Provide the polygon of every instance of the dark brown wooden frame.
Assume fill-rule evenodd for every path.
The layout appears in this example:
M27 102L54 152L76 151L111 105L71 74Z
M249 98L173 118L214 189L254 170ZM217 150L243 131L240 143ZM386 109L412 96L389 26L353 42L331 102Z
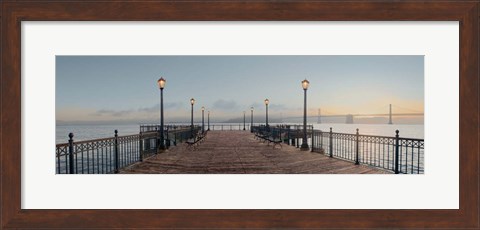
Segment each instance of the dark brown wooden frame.
M479 1L407 1L401 2L379 1L230 1L136 1L128 0L112 1L4 0L1 4L1 75L0 79L1 105L0 143L1 171L1 228L117 228L121 227L152 228L381 228L390 227L413 228L465 228L480 229L479 218L479 35ZM361 20L384 21L399 20L460 21L460 189L460 210L454 210L25 210L20 207L21 191L21 59L21 21L39 21L37 20L94 21L119 20L123 21L178 20L220 20L229 21L252 20L299 20L312 21L316 20L341 21Z

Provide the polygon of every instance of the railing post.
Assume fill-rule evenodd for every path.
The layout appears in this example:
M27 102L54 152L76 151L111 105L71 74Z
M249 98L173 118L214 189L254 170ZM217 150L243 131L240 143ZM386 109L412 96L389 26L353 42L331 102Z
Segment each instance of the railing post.
M142 137L143 139L141 132L139 135L139 161L142 162L143 160L143 142Z
M177 131L175 131L174 136L174 146L176 146L177 140Z
M359 165L359 130L357 127L356 132L356 150L355 161L355 165Z
M330 157L333 157L333 136L332 127L330 127L329 143L329 147Z
M395 174L399 174L399 130L394 131L396 132L395 139L395 169L394 167Z
M168 126L166 129L166 140L164 136L163 141L165 141L166 150L167 149L169 149L170 145L169 130ZM166 141L167 139L168 141L168 142Z
M69 133L69 164L69 172L70 174L74 174L74 161L73 144L73 133Z
M313 127L312 125L311 134L311 152L314 152L314 132Z
M294 127L296 128L295 131L295 139L296 145L295 145L298 149L299 146L298 141L299 143L298 134L299 132L298 127Z
M113 172L118 173L119 166L118 151L118 130L115 130L114 147L114 153L115 159L114 158L115 167L115 171Z

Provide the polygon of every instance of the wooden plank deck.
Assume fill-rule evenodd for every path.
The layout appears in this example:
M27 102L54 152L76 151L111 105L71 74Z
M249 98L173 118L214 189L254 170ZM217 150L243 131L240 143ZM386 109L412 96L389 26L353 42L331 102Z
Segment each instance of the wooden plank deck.
M254 135L247 131L209 131L206 140L194 151L186 150L186 144L181 144L176 147L171 148L165 152L154 156L121 170L120 173L159 174L384 174L390 172L367 166L361 165L354 165L354 163L329 157L322 154L308 151L301 151L297 148L284 144L280 147L272 148L273 147L254 139Z

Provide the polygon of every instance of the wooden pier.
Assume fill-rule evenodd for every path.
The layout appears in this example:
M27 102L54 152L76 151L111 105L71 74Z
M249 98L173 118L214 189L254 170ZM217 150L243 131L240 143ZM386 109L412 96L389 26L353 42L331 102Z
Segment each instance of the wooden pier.
M309 151L301 151L297 148L283 143L281 148L277 145L274 149L272 146L255 139L253 134L248 131L209 131L205 141L199 144L198 148L192 151L187 148L185 143L180 144L176 147L172 147L163 153L158 154L120 170L119 173L132 174L246 174L383 174L392 172L364 165L356 165L352 162L329 157L323 154Z

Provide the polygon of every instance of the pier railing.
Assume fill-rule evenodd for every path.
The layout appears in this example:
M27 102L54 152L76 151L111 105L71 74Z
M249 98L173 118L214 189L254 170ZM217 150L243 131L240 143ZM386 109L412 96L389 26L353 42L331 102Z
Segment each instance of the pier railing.
M189 125L164 125L164 139L165 143L164 143L167 148L178 143L183 142L188 139L196 136L201 129L201 126L195 125L194 124L193 128ZM156 140L154 141L159 141L160 131L160 125L155 124L151 125L140 125L140 135L155 135L157 136L150 138ZM155 143L158 144L160 143Z
M311 151L321 153L331 157L338 158L349 161L355 164L362 164L381 168L392 171L396 173L415 174L424 174L424 140L422 139L400 137L398 130L393 137L386 136L364 135L360 134L358 129L356 134L340 133L333 132L331 128L328 133L321 130L314 130L312 126L307 126L307 137ZM281 138L283 142L300 148L303 137L303 126L272 126L268 129L264 126L255 126L251 129L255 132L270 132L278 138Z
M243 123L233 124L221 124L215 123L217 124L211 124L209 127L206 123L203 130L222 131L237 131L244 130L250 130L251 123L250 125L250 123L243 125ZM160 130L160 126L157 124L144 124L140 125L140 132L145 132L156 131ZM166 130L172 130L177 129L180 127L191 127L188 125L175 125L169 124L171 125L167 125L163 128ZM201 125L195 125L195 127L197 127L201 129Z
M362 164L390 170L396 173L415 174L424 174L424 140L420 139L400 137L398 130L394 136L380 136L360 134L358 129L355 134L341 133L330 131L315 130L312 125L307 125L307 138L312 152L317 152L332 157L350 161L354 164ZM160 142L159 125L141 125L139 134L123 136L119 136L116 130L113 137L82 141L74 141L73 134L69 135L68 143L56 144L56 174L93 174L116 173L120 169L142 160L157 153ZM285 143L298 147L303 139L303 125L285 125L267 126L250 126L252 132L261 133L268 132ZM164 129L164 142L166 148L189 139L201 132L201 126L194 126L193 133L191 126L167 125ZM225 125L223 130L234 130L239 126L233 125ZM244 130L242 125L236 130ZM213 131L214 126L210 126Z
M269 126L261 125L252 127L252 132L257 133L268 133L275 139L281 139L285 143L298 147L300 147L300 141L303 137L303 125L293 124L292 125L286 124L281 125L273 125ZM307 136L310 138L313 129L313 125L307 125Z
M142 124L141 123L139 132L141 133L150 132L158 132L160 129L160 125L156 124ZM164 125L164 131L171 130L169 131L180 130L184 130L189 129L192 127L189 125L183 125L167 124L169 125ZM194 129L198 129L202 127L194 124Z
M61 144L57 144L56 149L56 161L57 165L56 170L56 174L98 174L113 173L119 171L117 170L140 160L140 135L119 136L116 132L114 137L83 141L73 142L73 134L70 134L70 138L69 143Z
M159 132L146 129L138 134L123 136L118 136L116 129L113 137L90 140L82 141L74 141L73 133L70 133L68 143L56 144L56 174L96 174L117 173L119 169L126 167L134 163L142 160L157 153L159 143ZM175 128L170 127L164 130L165 144L167 148L171 146L184 141L192 136L191 127L179 126ZM194 135L199 132L199 127L194 127Z
M210 125L210 130L216 131L214 130L221 131L235 131L244 130L245 127L245 130L250 130L250 124L245 124L247 125L243 126L243 122L242 124L218 124Z

